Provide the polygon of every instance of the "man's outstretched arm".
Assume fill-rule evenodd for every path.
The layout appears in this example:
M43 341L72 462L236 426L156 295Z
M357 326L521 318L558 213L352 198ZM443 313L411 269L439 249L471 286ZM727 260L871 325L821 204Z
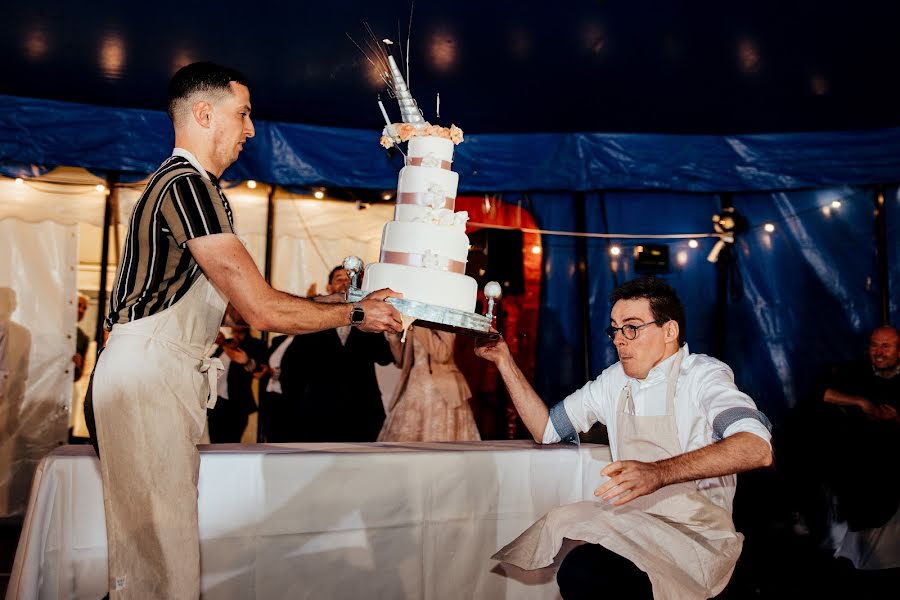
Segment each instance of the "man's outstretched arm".
M507 344L502 337L494 341L477 346L475 350L476 355L492 362L496 365L506 386L510 396L519 414L532 436L538 443L542 442L549 418L549 411L546 405L536 393L512 358Z
M336 304L318 303L273 289L264 279L244 246L234 234L224 233L198 237L187 241L188 248L206 276L222 292L244 320L255 329L293 334L308 333L350 324L352 306L346 303ZM381 290L370 295L360 303L365 312L365 322L359 327L365 331L402 331L399 312L383 300L389 297L401 297L390 290Z
M595 495L605 500L614 499L613 504L622 505L636 498L653 492L662 487L672 484L734 474L770 466L773 462L771 447L766 440L750 432L738 432L718 442L689 452L656 462L616 461L604 468L602 474L611 478L595 491Z

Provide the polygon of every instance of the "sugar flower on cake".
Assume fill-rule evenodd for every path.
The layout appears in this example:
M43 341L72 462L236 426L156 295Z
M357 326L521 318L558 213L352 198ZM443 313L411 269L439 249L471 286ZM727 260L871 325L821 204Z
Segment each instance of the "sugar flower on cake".
M426 250L423 254L423 267L430 269L447 271L449 268L449 259L446 257L436 253L431 250Z
M464 141L463 130L453 124L449 131L449 136L454 145L458 145Z
M442 186L434 182L430 182L425 193L424 198L427 205L434 209L438 209L443 208L446 201L446 192Z

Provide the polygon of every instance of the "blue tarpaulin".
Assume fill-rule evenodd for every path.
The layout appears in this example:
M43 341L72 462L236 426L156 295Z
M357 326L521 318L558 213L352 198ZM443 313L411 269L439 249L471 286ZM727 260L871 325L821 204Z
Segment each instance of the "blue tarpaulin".
M454 168L460 175L460 192L503 193L506 199L523 202L542 229L640 235L704 234L712 231L711 217L722 209L724 193L751 227L737 238L731 292L723 320L716 317L716 266L705 260L716 239L699 237L699 248L690 248L686 239L585 239L586 290L580 289L578 240L570 236L545 235L536 386L547 402L555 402L615 361L615 351L603 333L609 318L608 297L616 285L634 276L632 249L643 242L669 245L670 271L661 275L677 288L687 309L687 339L693 352L713 353L716 334L725 333L724 359L734 368L737 381L776 422L811 390L816 375L826 364L862 355L869 330L882 322L874 212L877 185L884 188L891 322L900 322L900 271L900 128L870 131L728 136L633 135L588 133L495 135L471 133L457 149ZM29 177L57 165L79 166L132 178L150 174L169 153L174 139L165 113L0 96L0 174ZM374 189L394 189L401 157L390 157L377 146L380 132L257 122L257 135L225 177L293 186L322 185ZM614 243L623 249L617 258L608 253ZM763 223L773 223L774 232L765 232ZM585 296L589 303L585 314L580 307Z

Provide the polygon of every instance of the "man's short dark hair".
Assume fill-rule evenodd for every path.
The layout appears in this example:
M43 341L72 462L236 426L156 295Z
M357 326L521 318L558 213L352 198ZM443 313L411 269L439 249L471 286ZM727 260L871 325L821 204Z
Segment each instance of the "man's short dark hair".
M179 101L186 99L198 92L231 93L230 83L235 82L249 87L247 79L240 71L210 62L196 62L183 67L177 71L170 81L168 88L168 113L174 124Z
M337 265L339 266L334 267L331 271L328 278L328 284L332 284L334 277L337 272L341 270L345 270L345 268L341 265Z
M684 345L685 327L685 317L684 308L674 288L663 280L652 277L642 277L628 282L622 285L613 292L610 297L611 305L620 300L625 300L645 298L649 301L653 318L661 324L673 320L678 324L679 330L678 346Z

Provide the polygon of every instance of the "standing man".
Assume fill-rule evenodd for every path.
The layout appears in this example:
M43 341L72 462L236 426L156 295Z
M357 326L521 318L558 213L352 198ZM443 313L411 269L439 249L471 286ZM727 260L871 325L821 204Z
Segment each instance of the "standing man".
M736 389L730 367L709 356L690 353L684 341L684 310L673 288L661 280L648 278L628 282L612 293L611 324L606 333L615 344L620 360L595 379L548 410L514 362L503 339L477 348L476 354L495 363L526 426L538 443L578 442L577 431L587 432L598 420L607 426L613 462L601 471L609 479L595 490L596 499L556 508L493 557L528 570L551 565L565 538L588 542L569 553L556 576L565 600L622 594L629 598L710 598L726 586L742 548L742 536L735 531L731 515L737 473L772 464L769 423L750 398Z
M218 184L221 175L238 157L248 139L254 137L249 91L245 77L235 70L210 63L196 63L180 69L170 81L168 112L176 132L174 152L151 177L132 214L105 325L111 334L94 370L91 394L102 477L108 541L110 597L171 599L198 598L200 591L200 564L197 507L199 456L196 446L203 430L206 408L216 397L216 378L222 362L206 357L230 302L228 324L235 324L235 313L254 328L302 334L351 324L367 331L401 331L400 315L384 299L398 296L389 290L375 292L357 304L319 304L276 291L267 284L233 230L231 209Z
M387 365L395 361L388 341L383 334L362 332L347 326L295 338L291 347L285 353L281 366L282 381L288 401L297 403L301 417L294 425L298 442L375 442L386 415L375 372L374 364ZM349 275L342 266L332 268L326 290L328 294L345 295L350 285Z

